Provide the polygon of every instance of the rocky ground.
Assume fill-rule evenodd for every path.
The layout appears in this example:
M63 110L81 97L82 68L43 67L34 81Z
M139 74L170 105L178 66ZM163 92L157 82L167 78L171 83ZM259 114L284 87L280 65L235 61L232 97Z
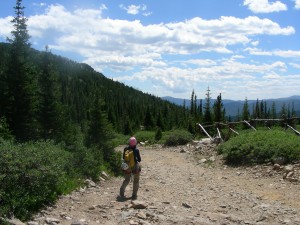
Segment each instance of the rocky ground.
M103 175L100 183L96 184L90 181L88 187L76 191L69 195L61 197L54 206L42 211L28 224L33 225L55 224L70 225L88 225L141 224L147 225L152 224L199 224L203 225L214 224L228 225L233 224L254 224L258 225L271 224L300 224L300 194L299 176L300 164L286 166L269 164L260 166L243 168L239 167L234 168L224 165L221 157L216 154L214 146L207 141L195 142L183 147L165 148L158 146L139 146L142 158L142 169L138 201L132 201L128 198L124 200L118 198L119 190L123 178L108 178ZM132 182L126 190L126 196L131 196Z

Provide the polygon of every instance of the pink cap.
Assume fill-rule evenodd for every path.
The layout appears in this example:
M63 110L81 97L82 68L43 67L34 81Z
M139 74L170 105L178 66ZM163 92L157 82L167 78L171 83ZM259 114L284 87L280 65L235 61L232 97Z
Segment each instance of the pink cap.
M131 137L129 140L129 145L132 147L137 145L137 141L135 137Z

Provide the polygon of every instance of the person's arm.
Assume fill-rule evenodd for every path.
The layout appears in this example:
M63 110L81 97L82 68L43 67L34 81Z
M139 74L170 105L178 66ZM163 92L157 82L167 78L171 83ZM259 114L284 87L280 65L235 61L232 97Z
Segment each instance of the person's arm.
M136 157L138 162L141 162L141 159L140 152L137 148L136 151Z
M127 147L125 147L123 151L123 161L125 158L125 153L127 149Z

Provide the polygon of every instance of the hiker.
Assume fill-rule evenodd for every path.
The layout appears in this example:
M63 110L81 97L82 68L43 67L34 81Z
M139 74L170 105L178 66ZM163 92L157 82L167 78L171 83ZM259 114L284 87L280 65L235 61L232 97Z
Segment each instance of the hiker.
M132 136L129 140L129 144L128 146L124 148L123 155L123 160L122 167L124 174L125 179L124 180L121 186L120 191L120 197L124 198L125 197L124 193L126 188L130 181L131 176L133 176L133 185L132 200L136 200L137 198L137 194L139 187L139 183L141 167L140 166L141 158L140 154L139 149L136 148L137 142L136 138Z

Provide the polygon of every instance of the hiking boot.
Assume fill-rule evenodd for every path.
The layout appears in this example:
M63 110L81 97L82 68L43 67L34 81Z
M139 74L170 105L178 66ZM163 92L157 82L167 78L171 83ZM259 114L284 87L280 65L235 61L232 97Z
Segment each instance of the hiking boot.
M131 197L132 200L137 200L137 195L132 195L132 199Z
M121 193L118 195L122 198L126 198L125 197L124 193L119 192Z

